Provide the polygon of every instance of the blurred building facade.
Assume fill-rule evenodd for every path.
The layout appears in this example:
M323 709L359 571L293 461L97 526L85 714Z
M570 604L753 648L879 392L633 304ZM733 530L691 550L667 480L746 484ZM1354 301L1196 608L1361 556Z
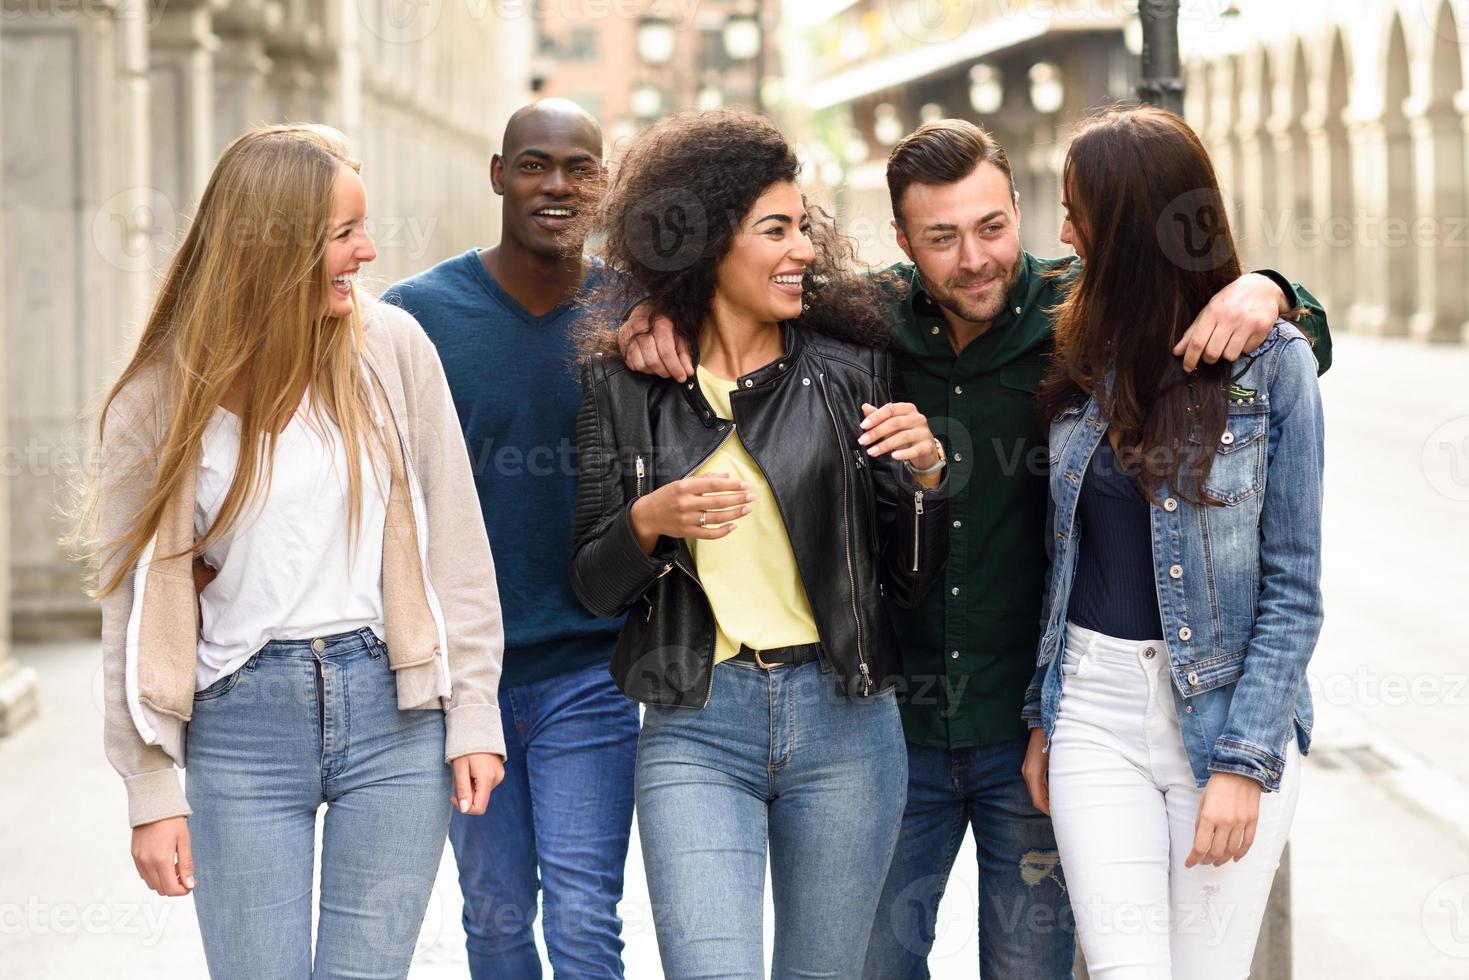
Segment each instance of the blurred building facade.
M528 96L534 22L529 14L508 18L492 4L366 0L112 0L94 3L34 0L5 7L0 24L0 114L4 242L5 477L10 516L0 539L0 603L7 599L17 640L96 632L99 618L60 546L57 507L87 457L94 411L145 317L158 271L181 236L221 148L253 124L316 119L347 133L369 189L369 224L380 253L367 275L382 285L497 233L499 212L488 184L487 165L509 112ZM0 647L0 733L29 710L31 681L18 674Z
M787 59L800 78L787 80L791 90L800 93L806 110L827 121L828 145L811 148L841 178L839 210L868 262L880 263L902 259L889 224L891 208L885 180L886 158L896 142L923 122L952 116L975 121L993 133L1006 148L1020 197L1022 243L1041 256L1068 252L1057 240L1060 223L1058 175L1067 131L1087 108L1131 97L1138 78L1137 55L1126 44L1128 14L1122 2L1026 4L1008 0L937 4L916 0L831 0L820 19L811 19L798 33L805 55Z
M1235 229L1248 260L1289 270L1325 300L1337 328L1451 344L1469 340L1469 207L1465 207L1469 168L1465 138L1469 97L1464 92L1469 5L1457 0L1404 0L1349 4L1304 0L1287 5L1252 0L1228 7L1225 17L1202 17L1182 31L1188 84L1186 116L1207 142L1222 183L1233 196Z
M1469 155L1466 151L1469 4L1462 0L1373 0L1350 4L1303 0L1284 5L1263 0L1185 1L1179 15L1187 85L1185 115L1205 141L1232 207L1231 221L1245 265L1277 267L1307 285L1327 304L1335 329L1459 344L1469 338ZM789 82L816 115L840 114L847 135L818 150L841 177L841 211L871 262L900 257L886 223L891 214L882 173L892 144L926 119L961 115L994 131L1008 151L1020 194L1023 243L1039 255L1061 254L1058 176L1069 134L1088 110L1135 97L1140 41L1135 2L1023 3L1007 0L937 5L918 0L814 0L787 8L820 12L808 18Z
M726 106L768 109L768 80L778 75L779 0L629 0L608 5L546 4L538 5L538 44L534 72L538 95L566 97L582 106L602 124L610 154L653 119L682 110Z

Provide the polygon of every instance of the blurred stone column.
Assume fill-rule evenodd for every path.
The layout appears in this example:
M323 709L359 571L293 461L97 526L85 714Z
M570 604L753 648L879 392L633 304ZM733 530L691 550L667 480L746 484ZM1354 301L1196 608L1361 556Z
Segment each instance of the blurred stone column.
M1303 121L1310 150L1310 164L1312 208L1320 239L1309 249L1318 256L1311 273L1321 285L1317 296L1337 322L1346 322L1349 318L1347 302L1356 295L1353 255L1353 201L1351 148L1340 112L1308 113ZM1314 293L1316 286L1308 284Z
M1236 230L1240 240L1240 249L1246 268L1270 267L1278 268L1276 249L1281 217L1277 194L1277 171L1274 139L1258 106L1266 97L1254 89L1252 79L1242 100L1251 107L1237 130L1239 171L1236 175L1234 186L1242 208L1239 226Z
M1355 260L1353 302L1348 314L1350 330L1377 335L1387 331L1387 250L1382 240L1383 223L1389 212L1386 136L1381 120L1355 118L1349 128L1357 206L1351 214L1352 230L1350 250Z
M1457 103L1462 101L1457 94L1453 99L1413 108L1410 124L1416 168L1417 213L1432 219L1431 238L1420 246L1416 240L1406 247L1418 249L1417 309L1410 322L1410 333L1418 339L1433 342L1458 342L1469 311L1465 306L1469 296L1469 245L1465 188L1464 121Z
M175 0L166 7L150 33L150 96L153 180L155 187L173 202L177 210L191 212L203 190L214 161L216 145L213 134L214 90L214 60L220 41L213 31L213 9L208 0Z
M265 50L267 34L279 28L281 17L280 6L271 0L237 0L217 15L213 27L220 43L214 61L214 99L213 150L218 152L250 128L271 121L273 116L269 102L268 86L272 63Z
M1276 169L1273 179L1278 179L1277 214L1269 219L1269 234L1276 245L1272 261L1276 263L1275 267L1290 279L1303 284L1319 299L1324 277L1314 274L1312 249L1321 248L1320 223L1314 221L1311 176L1312 161L1304 129L1298 115L1271 120L1269 138L1273 140Z
M18 665L11 655L10 642L10 571L9 494L11 476L8 469L0 479L0 736L8 735L36 713L37 705L37 680L35 671ZM6 377L5 340L3 263L0 263L0 377ZM4 399L0 399L0 445L9 448ZM8 107L4 105L3 53L0 53L0 124ZM3 208L0 208L0 223L4 220ZM3 458L8 460L13 455L7 451ZM3 241L3 229L0 229L0 241Z
M97 633L98 607L82 592L80 571L58 539L68 529L73 492L91 434L88 417L108 376L114 372L119 338L138 308L137 278L146 274L147 255L128 250L143 244L131 231L150 202L147 177L133 169L148 133L148 118L134 114L147 83L138 73L147 12L141 0L122 0L114 5L90 5L83 12L64 4L26 4L7 14L0 34L3 116L5 320L12 326L5 340L7 440L5 479L9 495L8 596L11 633L23 642Z

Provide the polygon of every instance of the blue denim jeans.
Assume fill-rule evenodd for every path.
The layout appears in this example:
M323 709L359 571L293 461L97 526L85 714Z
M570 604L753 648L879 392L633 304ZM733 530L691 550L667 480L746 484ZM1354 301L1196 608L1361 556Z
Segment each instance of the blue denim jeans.
M637 756L638 823L661 959L666 980L705 978L763 980L763 896L768 842L775 913L773 980L858 977L879 894L897 837L907 778L906 753L894 692L856 699L843 694L839 680L816 662L768 670L727 660L715 668L710 703L704 708L648 707Z
M405 978L443 852L450 810L451 771L444 761L444 716L436 710L398 710L395 679L383 644L369 628L319 639L270 642L240 668L196 694L186 744L186 794L193 813L188 819L197 883L193 896L211 977L233 980L300 980L332 978ZM314 960L311 946L316 815L325 802L319 919Z
M604 664L502 690L500 700L507 752L504 780L494 792L483 816L451 815L450 836L458 864L471 976L477 980L537 980L543 975L533 933L539 894L543 890L542 923L548 959L556 976L592 980L623 977L621 921L616 908L621 899L633 811L633 769L639 728L638 707L617 689Z
M982 747L952 750L909 743L907 803L898 844L884 889L863 974L866 980L915 980L930 977L928 959L936 937L938 907L958 851L968 829L973 827L979 868L978 913L980 973L986 980L1064 980L1071 977L1074 954L1074 925L1050 819L1034 808L1020 773L1026 738Z

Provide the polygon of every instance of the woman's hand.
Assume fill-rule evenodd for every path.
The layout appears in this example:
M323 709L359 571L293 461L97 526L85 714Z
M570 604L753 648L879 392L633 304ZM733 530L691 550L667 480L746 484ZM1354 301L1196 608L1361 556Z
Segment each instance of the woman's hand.
M1042 727L1030 729L1030 738L1022 765L1021 772L1034 806L1045 815L1050 816L1048 774L1048 756L1044 753L1045 741L1045 733Z
M735 520L748 514L755 495L748 492L750 484L729 478L728 472L681 479L659 488L634 501L630 514L634 533L644 551L651 555L659 537L715 539L728 535L736 527ZM706 515L701 525L700 514Z
M1258 822L1261 784L1243 775L1217 772L1212 774L1204 790L1196 823L1196 833L1192 849L1185 862L1186 868L1201 863L1220 866L1230 860L1239 861L1249 852L1254 840Z
M890 453L894 459L905 461L918 469L925 469L938 463L940 458L926 418L911 402L887 403L880 408L864 403L862 407L864 418L860 425L866 431L857 441L866 447L869 455L875 457ZM925 475L914 474L914 478L922 485L929 488L939 486L941 471Z
M139 825L132 830L131 852L137 872L151 890L164 897L188 895L195 886L195 881L187 819L181 815Z
M501 756L490 753L472 753L452 759L455 790L450 798L462 814L481 815L486 811L491 792L504 778L503 760Z

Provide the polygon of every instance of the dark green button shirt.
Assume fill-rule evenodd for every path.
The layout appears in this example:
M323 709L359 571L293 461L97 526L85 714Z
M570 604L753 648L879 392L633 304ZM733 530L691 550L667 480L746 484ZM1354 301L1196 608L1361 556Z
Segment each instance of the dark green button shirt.
M1047 566L1044 531L1048 494L1048 433L1037 414L1036 395L1052 347L1052 321L1047 310L1060 302L1076 258L1043 259L1026 252L1010 300L988 331L955 354L939 306L924 292L912 263L899 263L884 271L908 285L907 295L895 298L896 366L906 395L927 417L949 456L950 554L945 581L912 610L891 609L904 656L907 687L900 702L906 737L914 743L949 748L977 747L1027 736L1020 709L1034 668ZM1323 311L1309 294L1296 285L1296 300L1308 307L1301 329L1316 338L1316 351L1323 368L1329 363L1330 344ZM1284 289L1293 285L1268 272Z

